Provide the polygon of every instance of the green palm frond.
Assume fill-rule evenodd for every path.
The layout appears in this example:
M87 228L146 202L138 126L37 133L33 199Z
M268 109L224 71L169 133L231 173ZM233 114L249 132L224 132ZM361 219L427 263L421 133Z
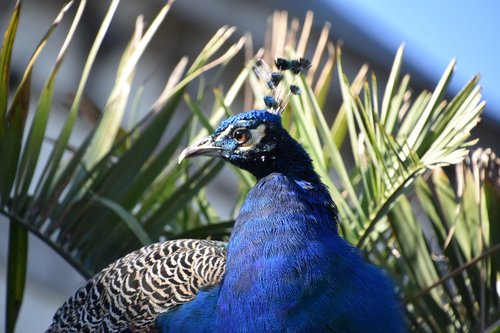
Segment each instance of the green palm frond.
M455 176L457 186L441 168L434 169L426 182L422 177L417 180L414 193L398 202L389 216L395 235L399 257L394 266L393 270L406 272L411 278L404 281L401 275L399 279L405 295L405 301L413 307L411 313L415 328L437 331L462 330L484 331L497 325L500 318L499 297L497 286L500 269L499 263L500 253L499 213L498 206L500 202L500 161L491 150L476 149L471 156L457 165Z
M187 58L182 59L168 80L164 90L145 117L126 131L121 126L136 68L146 47L171 8L172 0L166 3L146 28L140 16L132 37L122 56L109 98L95 126L80 146L70 150L67 142L74 130L86 84L102 42L120 1L110 2L108 11L94 40L66 121L53 146L48 161L40 158L41 147L45 140L55 82L86 3L81 1L55 63L39 96L32 96L30 89L31 72L43 47L71 4L64 7L36 49L10 103L6 98L10 91L9 81L10 61L21 9L20 3L14 9L0 53L0 157L4 162L0 167L0 213L10 221L7 315L6 331L12 333L23 295L28 244L27 231L34 233L68 261L85 276L89 276L113 260L142 245L164 238L173 238L190 230L205 237L211 233L210 224L217 222L203 198L203 189L223 166L215 161L208 161L192 172L187 171L188 166L177 166L174 154L189 134L191 119L187 119L184 125L177 128L170 123L177 110L187 87L212 68L224 68L243 46L244 37L232 44L227 42L234 33L235 28L223 27L218 31L188 68ZM26 124L31 99L37 99L33 122ZM167 143L161 140L166 129L173 134ZM214 233L222 237L223 228L217 226ZM41 176L35 176L35 172L41 170Z

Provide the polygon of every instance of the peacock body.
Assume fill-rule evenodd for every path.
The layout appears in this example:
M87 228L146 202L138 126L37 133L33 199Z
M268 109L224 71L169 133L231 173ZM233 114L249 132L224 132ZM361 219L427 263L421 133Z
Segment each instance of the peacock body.
M280 100L271 99L266 105L272 110L254 110L234 116L221 123L214 133L181 153L180 160L199 155L219 157L253 174L257 179L256 185L250 190L238 215L227 247L215 242L190 240L172 241L143 248L119 260L97 275L57 312L52 326L66 332L65 327L114 332L159 329L163 332L404 332L404 326L401 306L396 296L392 282L380 269L364 261L358 250L341 238L338 233L338 211L328 191L314 170L310 157L282 126L280 112L283 106ZM179 255L173 247L188 247L191 254ZM295 64L305 64L299 60Z

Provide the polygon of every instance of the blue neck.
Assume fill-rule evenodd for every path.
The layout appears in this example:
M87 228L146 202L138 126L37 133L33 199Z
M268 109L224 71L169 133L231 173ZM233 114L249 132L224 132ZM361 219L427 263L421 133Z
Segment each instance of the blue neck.
M218 326L237 329L238 323L244 322L253 323L257 329L267 328L263 331L281 331L282 327L272 326L289 321L295 310L305 314L304 306L312 297L312 291L327 283L328 270L332 271L330 263L336 245L331 244L339 239L337 229L337 211L324 185L297 181L280 174L273 173L259 181L249 193L237 219L228 248L227 267L218 302Z

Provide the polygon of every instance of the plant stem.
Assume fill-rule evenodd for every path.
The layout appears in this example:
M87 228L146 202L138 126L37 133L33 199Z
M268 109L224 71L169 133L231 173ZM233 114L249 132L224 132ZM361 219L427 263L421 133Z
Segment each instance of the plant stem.
M28 242L28 233L26 228L20 223L11 219L9 227L9 240L8 257L7 280L6 307L6 320L5 325L6 333L13 333L18 315L21 307L24 292L26 273Z

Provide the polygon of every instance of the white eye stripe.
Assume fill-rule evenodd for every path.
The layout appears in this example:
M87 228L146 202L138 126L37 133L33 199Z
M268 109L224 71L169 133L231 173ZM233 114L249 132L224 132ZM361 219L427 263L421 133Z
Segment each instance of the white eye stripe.
M230 125L222 132L218 135L216 141L222 140L226 138L226 137L230 135L234 128L234 125Z
M260 142L264 137L266 133L265 132L266 127L263 123L256 128L257 129L252 129L250 130L251 136L249 140L235 150L238 151L244 151L252 149L255 146L260 143Z
M236 152L241 151L246 151L252 149L255 145L259 144L262 139L265 135L265 131L266 127L263 123L254 129L250 129L251 136L249 140L235 149ZM215 141L220 141L231 135L236 125L230 125L223 131L218 135Z

